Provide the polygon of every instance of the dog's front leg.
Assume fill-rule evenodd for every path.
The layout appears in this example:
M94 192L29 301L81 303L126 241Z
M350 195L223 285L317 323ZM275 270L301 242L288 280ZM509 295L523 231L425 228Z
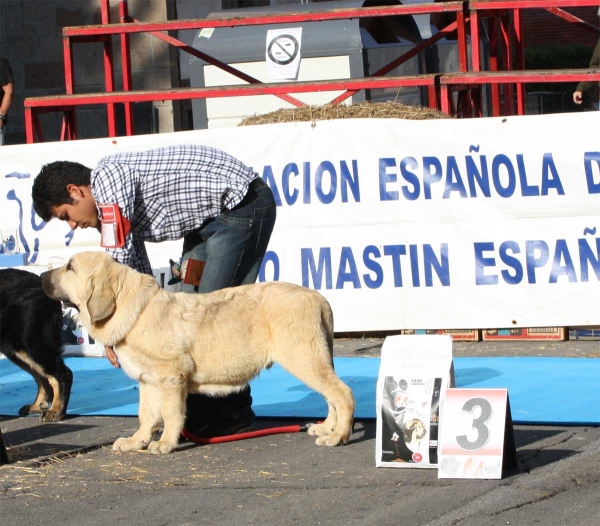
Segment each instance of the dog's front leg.
M141 381L139 385L140 394L139 403L139 419L140 427L130 438L119 438L113 445L113 450L118 451L127 451L145 449L150 443L152 438L158 429L161 423L161 410L160 406L161 402L160 392L157 386Z
M160 405L164 427L160 440L151 442L148 446L148 452L155 454L163 454L171 452L178 444L180 435L184 425L185 415L185 402L187 394L187 385L182 377L177 379L169 378L164 378L159 381L159 386L161 401Z

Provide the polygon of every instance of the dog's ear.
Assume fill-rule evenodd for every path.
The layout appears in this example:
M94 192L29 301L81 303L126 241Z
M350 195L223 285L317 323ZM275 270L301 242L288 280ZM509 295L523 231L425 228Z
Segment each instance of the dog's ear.
M113 288L109 279L93 275L88 281L88 287L89 295L86 304L90 319L90 323L93 325L98 322L104 320L113 314L116 308L116 300Z

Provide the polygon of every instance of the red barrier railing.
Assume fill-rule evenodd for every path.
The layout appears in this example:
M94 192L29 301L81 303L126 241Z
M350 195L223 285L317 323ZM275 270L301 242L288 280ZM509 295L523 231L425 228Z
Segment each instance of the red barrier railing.
M295 106L304 105L290 93L345 90L343 94L330 101L336 105L360 90L387 87L423 86L428 88L430 106L452 112L451 90L460 90L459 100L465 116L482 114L480 88L487 83L491 88L492 115L513 114L513 84L516 90L516 114L524 114L524 84L528 82L558 82L557 78L597 80L593 70L572 70L561 75L525 71L521 10L533 8L545 9L589 31L600 32L598 28L564 11L564 7L597 6L599 0L518 0L441 2L415 5L336 9L310 12L144 23L130 18L126 0L119 1L120 23L110 24L109 0L101 0L102 25L63 28L63 39L66 96L25 98L25 118L27 142L34 142L36 129L39 140L43 139L37 116L40 112L65 111L61 140L76 138L75 108L85 104L107 104L108 136L116 136L115 103L125 103L125 130L127 135L134 134L132 104L136 102L266 94L272 94ZM370 76L362 79L266 84L172 37L164 32L177 30L276 24L407 15L430 14L435 13L455 14L456 20L441 28L439 33L406 52ZM182 88L136 91L132 90L129 34L148 33L249 83L245 86L223 86L215 88ZM414 77L384 77L388 72L455 30L457 35L460 78L444 74L427 74ZM73 43L102 42L104 47L105 93L81 95L74 94ZM490 73L481 72L480 39L480 17L486 17L488 21L490 60ZM115 92L112 35L120 36L123 91ZM512 56L510 29L515 33L516 70L513 75L493 75L501 70L500 47L504 57ZM471 35L471 69L469 73L468 31ZM511 71L511 61L503 60L504 71ZM500 86L504 86L504 107L500 103ZM498 27L502 36L500 44L496 37Z

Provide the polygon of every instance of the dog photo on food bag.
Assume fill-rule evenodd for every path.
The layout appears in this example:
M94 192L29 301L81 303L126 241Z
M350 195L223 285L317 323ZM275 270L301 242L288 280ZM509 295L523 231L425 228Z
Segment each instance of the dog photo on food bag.
M42 422L54 422L62 420L66 413L70 395L73 375L63 361L61 332L63 324L62 304L50 298L46 295L42 286L42 279L34 273L17 269L0 269L0 350L8 359L33 376L38 387L37 395L33 403L24 406L18 411L21 416L39 414Z
M77 305L83 326L96 341L114 347L120 363L125 372L140 383L139 428L132 437L117 439L112 448L119 451L146 449L152 453L169 453L176 447L184 424L187 392L223 396L241 389L264 368L277 363L325 398L328 405L328 414L324 422L310 426L307 433L317 436L317 445L336 446L349 440L353 427L354 399L351 389L335 374L333 366L333 316L329 303L316 291L288 283L270 282L228 288L205 294L172 293L160 288L155 279L119 263L104 252L82 252L72 257L67 265L45 273L43 280L44 289L51 298ZM159 440L151 440L162 424L164 428Z

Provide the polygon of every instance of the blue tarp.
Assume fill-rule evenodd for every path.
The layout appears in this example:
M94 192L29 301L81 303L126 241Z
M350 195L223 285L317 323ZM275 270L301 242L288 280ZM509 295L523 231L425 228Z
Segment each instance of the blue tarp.
M600 424L600 360L587 358L503 357L477 358L454 358L457 388L508 388L513 422L525 424L592 425ZM75 415L136 416L138 407L138 384L126 376L122 370L114 369L105 358L67 358L66 362L75 374L68 414ZM328 408L323 398L281 368L277 364L252 381L253 408L258 417L323 418ZM336 373L353 389L356 400L356 419L375 418L376 386L380 362L378 358L341 358L335 358ZM34 400L37 388L32 377L4 358L0 363L0 414L8 416L17 415L20 407Z

